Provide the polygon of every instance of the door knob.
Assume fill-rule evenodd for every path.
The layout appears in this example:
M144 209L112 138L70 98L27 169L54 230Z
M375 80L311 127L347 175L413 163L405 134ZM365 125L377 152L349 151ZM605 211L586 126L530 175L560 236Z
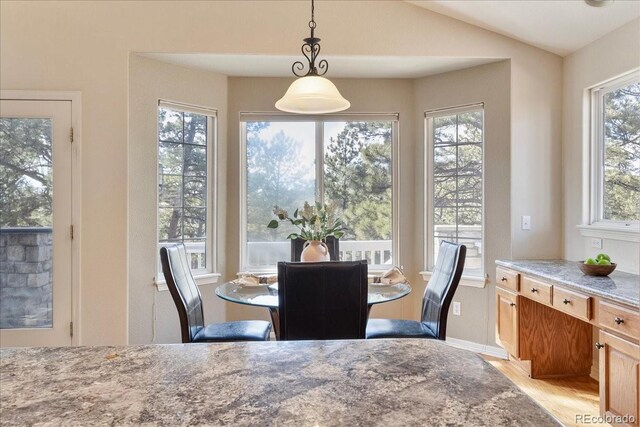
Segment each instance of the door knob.
M615 317L614 322L619 325L625 322L624 321L623 319L619 317Z
M515 307L516 305L516 303L511 302L510 305L511 307Z
M597 349L601 349L605 346L604 345L598 342L597 343L596 341L595 346Z

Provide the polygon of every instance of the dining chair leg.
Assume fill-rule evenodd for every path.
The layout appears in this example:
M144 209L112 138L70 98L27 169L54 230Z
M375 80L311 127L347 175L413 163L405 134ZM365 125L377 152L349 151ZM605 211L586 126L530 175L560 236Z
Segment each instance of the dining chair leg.
M271 319L273 329L276 339L276 340L280 340L279 321L279 312L278 308L273 308L269 307L269 312Z

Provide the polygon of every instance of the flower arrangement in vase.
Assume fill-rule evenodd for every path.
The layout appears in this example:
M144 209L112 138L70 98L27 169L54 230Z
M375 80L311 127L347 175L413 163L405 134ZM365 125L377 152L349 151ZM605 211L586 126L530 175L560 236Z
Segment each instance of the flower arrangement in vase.
M287 211L276 206L272 212L279 218L270 221L267 227L273 229L278 228L281 222L288 221L293 225L299 229L299 232L288 234L287 239L294 240L300 238L306 240L301 256L301 261L305 262L314 261L329 261L330 257L328 248L325 242L328 236L332 236L338 239L344 234L344 226L340 219L335 217L335 211L331 206L317 202L311 206L306 200L302 209L296 209L291 219Z

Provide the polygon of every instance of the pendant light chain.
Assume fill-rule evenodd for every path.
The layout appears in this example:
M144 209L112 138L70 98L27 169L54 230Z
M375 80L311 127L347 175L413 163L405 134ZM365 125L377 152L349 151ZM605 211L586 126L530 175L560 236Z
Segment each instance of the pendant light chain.
M292 69L293 74L299 77L310 76L323 76L328 70L328 62L325 60L320 60L316 66L316 60L321 48L319 43L322 39L315 37L315 30L316 26L315 17L315 7L314 0L312 0L311 11L311 20L309 21L309 25L311 32L310 37L303 39L304 43L301 48L302 53L306 58L308 62L307 66L301 61L293 62ZM307 73L303 72L307 67Z

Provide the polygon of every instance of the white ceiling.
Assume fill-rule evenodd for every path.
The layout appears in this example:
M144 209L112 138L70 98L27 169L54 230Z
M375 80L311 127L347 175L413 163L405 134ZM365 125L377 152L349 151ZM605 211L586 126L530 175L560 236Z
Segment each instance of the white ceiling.
M338 56L322 56L329 62L328 77L333 78L339 77L356 78L417 78L494 62L501 59L494 58L423 57ZM244 55L223 54L140 53L141 56L181 66L219 73L231 76L278 77L294 77L291 70L292 62L304 59L302 55L294 56Z
M435 0L421 1L407 0L408 2L427 9L507 36L563 56L575 51L640 16L640 0L616 0L604 7L590 7L582 0L557 0L553 1L537 0Z

